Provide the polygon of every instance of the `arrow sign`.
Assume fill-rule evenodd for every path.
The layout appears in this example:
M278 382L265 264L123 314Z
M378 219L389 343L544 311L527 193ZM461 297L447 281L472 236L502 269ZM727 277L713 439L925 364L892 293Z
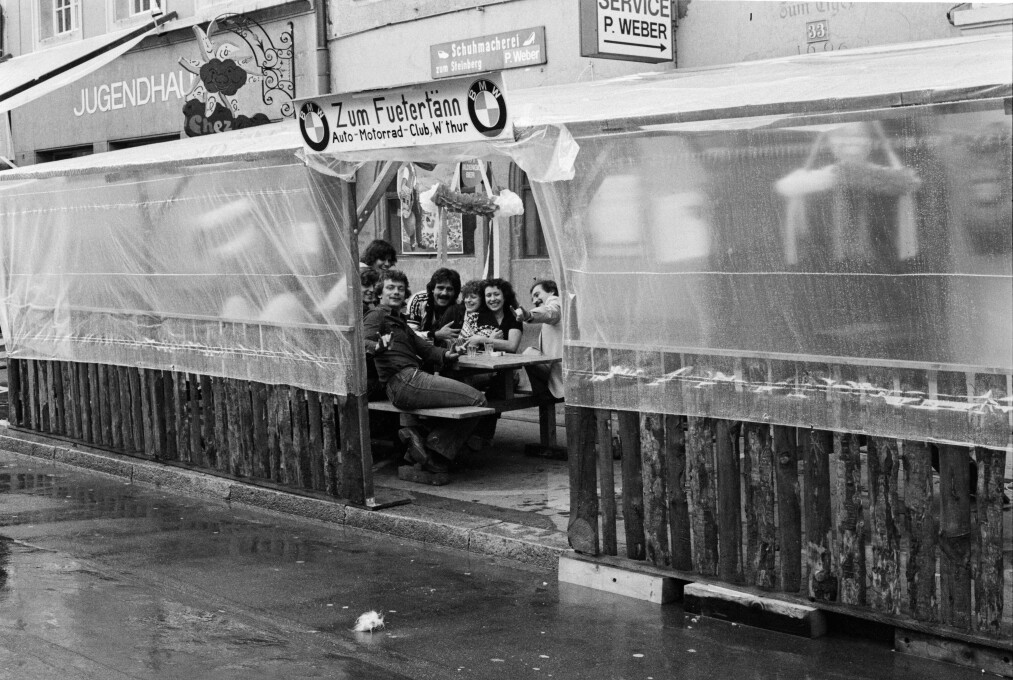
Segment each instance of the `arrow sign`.
M610 40L604 40L605 43L615 44L636 47L641 47L651 49L655 49L655 47L651 45L647 45L640 43ZM667 46L663 43L659 43L656 48L660 50L665 50Z
M585 56L657 63L674 60L674 44L673 5L672 0L581 0L581 55Z

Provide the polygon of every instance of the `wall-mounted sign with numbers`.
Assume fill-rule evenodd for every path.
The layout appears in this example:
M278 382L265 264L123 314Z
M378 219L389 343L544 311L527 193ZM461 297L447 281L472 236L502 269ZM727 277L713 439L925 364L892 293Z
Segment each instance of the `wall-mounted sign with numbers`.
M809 43L823 42L829 40L830 37L828 23L826 19L806 23L806 42Z

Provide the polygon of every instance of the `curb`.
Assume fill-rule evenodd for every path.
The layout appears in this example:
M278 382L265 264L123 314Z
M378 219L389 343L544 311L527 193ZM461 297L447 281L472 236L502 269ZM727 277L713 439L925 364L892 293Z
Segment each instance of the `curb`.
M108 475L140 485L190 496L216 499L242 507L273 512L318 521L337 526L357 528L409 540L515 561L548 571L556 571L560 556L570 552L565 534L413 503L379 510L371 510L343 503L340 499L331 500L282 491L188 469L113 453L30 433L11 431L6 423L0 423L0 450L36 458L57 464Z

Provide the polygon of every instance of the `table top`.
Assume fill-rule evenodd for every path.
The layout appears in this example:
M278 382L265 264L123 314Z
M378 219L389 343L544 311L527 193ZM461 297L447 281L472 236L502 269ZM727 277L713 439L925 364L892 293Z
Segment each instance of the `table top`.
M505 353L498 356L491 356L480 353L474 356L461 355L455 367L461 369L495 371L500 371L528 366L560 363L562 358L531 354L513 354Z

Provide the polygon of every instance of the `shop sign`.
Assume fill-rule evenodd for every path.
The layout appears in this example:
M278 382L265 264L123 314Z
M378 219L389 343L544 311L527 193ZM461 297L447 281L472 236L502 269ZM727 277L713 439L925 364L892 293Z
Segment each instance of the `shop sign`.
M308 149L315 152L336 152L514 138L501 76L498 72L386 90L333 95L303 100L299 103L298 116L301 134Z
M199 59L180 57L179 64L191 74L191 86L182 110L186 135L193 137L267 124L272 120L268 113L279 113L284 117L293 117L295 90L294 49L295 39L293 22L288 22L282 30L273 33L245 14L222 14L209 22L206 29L196 25L192 27L200 52Z
M671 62L674 58L674 33L672 0L580 0L581 55L585 57L603 58L654 63Z
M437 79L461 76L466 74L532 66L546 63L544 26L540 26L438 44L430 46L432 78Z

